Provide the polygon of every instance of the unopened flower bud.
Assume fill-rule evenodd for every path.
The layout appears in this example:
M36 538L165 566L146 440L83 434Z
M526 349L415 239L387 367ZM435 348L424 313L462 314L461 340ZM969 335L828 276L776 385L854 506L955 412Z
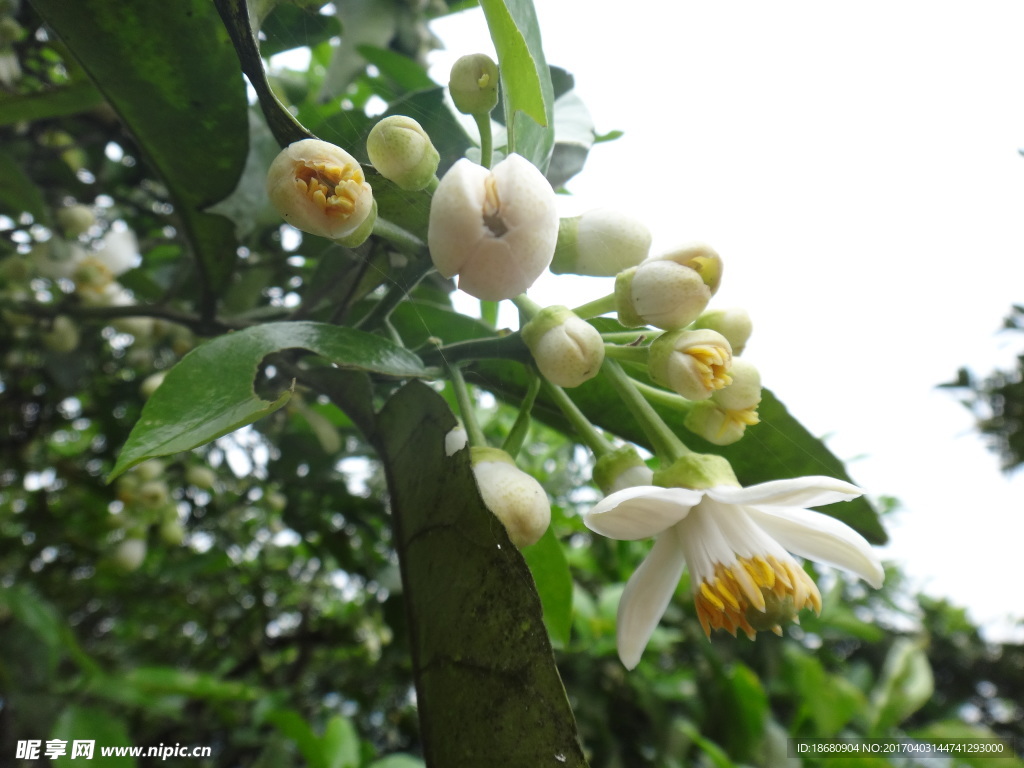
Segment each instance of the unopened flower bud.
M454 64L450 74L449 89L452 99L459 112L470 115L487 114L497 105L498 99L499 70L497 64L486 54L471 54L459 58Z
M162 541L169 546L180 546L184 539L184 530L180 522L177 519L171 518L161 522L159 529L159 534Z
M535 478L519 469L510 455L500 449L485 447L472 447L471 454L474 472L480 494L487 508L502 522L512 543L520 548L536 543L544 534L550 523L550 504L545 491Z
M190 484L202 490L212 490L216 482L216 473L209 467L202 465L190 465L185 473L185 480Z
M50 351L61 353L69 353L78 347L80 336L76 323L67 316L59 315L53 319L50 329L42 334L42 342Z
M371 162L380 174L404 190L413 191L423 189L435 177L440 157L429 136L417 121L409 117L397 115L383 118L374 126L367 139L367 152Z
M676 392L688 400L704 400L710 397L715 391L727 386L731 381L729 371L733 360L729 343L720 333L706 329L692 331L682 330L663 334L652 342L648 362L648 371L653 381Z
M725 410L713 400L707 400L695 404L684 420L684 428L715 445L724 446L734 443L743 437L746 427L757 424L759 419L755 408L740 410Z
M737 357L733 357L729 373L732 380L728 386L716 391L712 395L712 400L722 408L729 411L751 410L756 409L761 400L761 379L759 371L752 363Z
M513 153L489 170L466 159L459 160L444 176L433 195L429 219L428 242L431 257L436 268L445 277L459 276L459 288L480 299L494 301L511 298L525 292L547 267L553 255L558 229L555 193L541 172L522 156Z
M159 479L144 482L138 489L136 500L142 506L148 509L154 509L164 505L169 499L169 489L166 482Z
M145 399L149 399L162 383L166 375L166 371L160 371L151 375L144 379L139 388L140 395Z
M150 459L135 466L132 470L133 475L143 482L162 478L166 472L166 468L163 462L158 459Z
M587 211L579 217L561 219L556 249L550 268L555 275L568 273L591 276L610 277L641 263L647 258L652 239L649 229L639 220L614 208L598 208Z
M97 222L92 207L80 204L76 204L57 210L56 218L66 237L73 239L86 232Z
M446 457L450 457L468 445L468 434L464 426L458 425L448 432L445 436L445 453Z
M542 375L550 382L561 387L573 388L598 375L605 353L603 338L597 330L566 307L556 305L545 308L522 327L523 340L529 348Z
M615 291L619 321L630 328L650 324L668 330L683 328L697 319L704 310L719 285L721 274L721 260L717 253L705 246L695 246L660 256L649 258L637 266L619 274L616 279Z
M592 476L594 481L605 495L630 487L652 485L653 473L633 446L625 445L598 458L595 463Z
M710 309L699 316L693 324L693 328L705 328L717 331L727 338L732 348L734 355L741 355L752 332L752 322L747 311L741 308Z
M349 153L334 145L317 139L305 139L293 143L280 152L268 170L267 191L273 205L288 223L303 231L335 240L343 240L346 245L357 246L354 236L371 233L365 226L369 220L371 228L375 209L372 191L358 162Z
M112 563L120 570L127 573L137 570L144 560L147 552L147 546L145 540L138 538L126 538L119 543L112 554Z

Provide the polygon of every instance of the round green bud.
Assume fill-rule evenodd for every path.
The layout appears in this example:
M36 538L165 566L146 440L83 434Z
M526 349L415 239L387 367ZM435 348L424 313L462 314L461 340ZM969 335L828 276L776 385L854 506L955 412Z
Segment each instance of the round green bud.
M497 105L498 97L499 70L497 64L486 54L471 54L458 59L451 70L449 90L456 107L461 113L471 115L487 114Z
M624 488L652 484L652 472L632 445L624 445L603 455L596 460L592 475L594 481L606 496Z
M417 121L407 116L395 115L383 119L374 126L367 139L367 152L371 162L380 174L407 191L415 191L425 188L435 177L440 157L429 136Z

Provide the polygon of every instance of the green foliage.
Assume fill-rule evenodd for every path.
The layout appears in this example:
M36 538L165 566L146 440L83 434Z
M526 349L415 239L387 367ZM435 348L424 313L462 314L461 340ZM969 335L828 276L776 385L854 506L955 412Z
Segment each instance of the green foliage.
M520 553L479 499L465 450L446 457L443 438L455 423L444 365L463 364L487 441L497 446L510 434L534 375L521 338L496 331L496 304L475 319L457 312L425 249L431 192L404 193L366 167L382 226L356 250L287 229L267 204L262 175L279 145L311 133L344 146L361 160L374 113L411 115L433 136L445 171L474 145L426 70L429 16L458 5L365 2L257 4L231 0L124 4L37 0L0 13L25 31L12 45L23 75L0 95L0 311L0 763L8 763L18 740L84 738L108 746L183 743L215 747L197 766L357 768L500 765L680 766L799 765L785 757L786 737L909 735L921 739L1022 735L1023 649L986 643L960 608L914 596L893 571L879 593L825 574L823 613L756 642L702 634L685 576L638 668L627 674L616 657L616 608L624 587L651 545L596 538L579 517L594 501L588 456L549 397L539 395L518 459L554 501L553 523L541 541ZM557 185L580 170L598 137L566 71L547 66L531 2L483 2L503 71L503 112L510 148L527 156ZM745 483L810 474L846 477L843 465L768 392L757 428L722 452ZM599 377L570 393L594 424L620 439L648 443L616 393ZM126 231L138 241L123 271L90 285L83 272ZM869 501L826 509L879 543L886 535ZM267 56L306 47L312 63L303 72L271 66ZM682 414L660 401L654 408L682 434ZM243 70L258 95L259 109L247 103ZM694 436L682 435L697 451L713 448ZM150 765L146 758L118 758L118 765Z

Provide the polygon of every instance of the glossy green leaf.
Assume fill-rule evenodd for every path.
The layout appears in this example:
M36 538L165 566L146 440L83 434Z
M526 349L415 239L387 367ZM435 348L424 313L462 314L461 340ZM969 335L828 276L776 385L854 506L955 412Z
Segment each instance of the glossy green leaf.
M111 3L104 0L34 0L34 7L64 42L143 148L146 158L165 181L194 252L207 290L219 289L232 271L237 247L230 222L204 210L233 191L245 163L248 130L245 87L224 27L209 0L178 0L174 2Z
M296 711L289 709L276 709L265 713L264 719L275 726L283 735L294 742L305 759L310 768L325 768L325 764L321 742L305 719Z
M265 38L260 45L260 53L266 58L281 52L301 47L312 47L341 34L342 30L337 18L319 13L316 8L311 6L304 8L292 3L279 3L264 21L260 29Z
M412 91L431 89L437 85L428 75L424 67L409 57L388 49L367 45L357 47L360 55L369 63L375 66L379 71L381 75L393 81L403 90Z
M446 457L443 438L457 423L443 398L424 384L412 381L391 398L379 416L377 438L389 485L396 547L399 554L410 633L426 764L443 768L494 764L497 755L503 768L534 768L539 765L586 766L571 710L555 666L538 599L529 570L500 523L481 503L465 449Z
M537 542L523 550L523 556L532 574L542 606L544 620L555 648L564 648L569 644L572 622L573 584L571 572L560 542L555 535L552 527L549 527L542 538Z
M46 764L62 768L72 768L79 765L114 766L132 768L138 764L134 756L101 757L100 747L124 747L135 746L129 736L124 720L102 709L91 706L71 705L64 709L54 725L49 738L68 742L65 754L53 760L46 760ZM85 760L81 757L72 757L75 740L95 742L92 760Z
M193 350L168 372L164 381L147 402L121 453L109 479L113 479L131 467L147 459L192 449L250 423L282 407L291 396L288 390L270 402L254 395L253 384L259 363L270 353L292 348L308 349L345 369L406 377L423 376L426 370L415 355L385 339L354 329L319 323L299 322L266 324L216 338Z
M553 108L554 97L550 74L543 52L539 26L532 0L480 0L497 54L500 69L509 152L521 154L543 171L547 170L554 139Z

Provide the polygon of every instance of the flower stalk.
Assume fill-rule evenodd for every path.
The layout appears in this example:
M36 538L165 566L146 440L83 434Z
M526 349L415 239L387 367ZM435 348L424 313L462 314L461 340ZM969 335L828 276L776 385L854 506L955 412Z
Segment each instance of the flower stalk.
M650 404L639 392L633 379L627 375L617 361L606 358L603 368L607 373L608 379L641 427L651 443L657 456L665 463L670 463L692 452L687 447L660 417Z

